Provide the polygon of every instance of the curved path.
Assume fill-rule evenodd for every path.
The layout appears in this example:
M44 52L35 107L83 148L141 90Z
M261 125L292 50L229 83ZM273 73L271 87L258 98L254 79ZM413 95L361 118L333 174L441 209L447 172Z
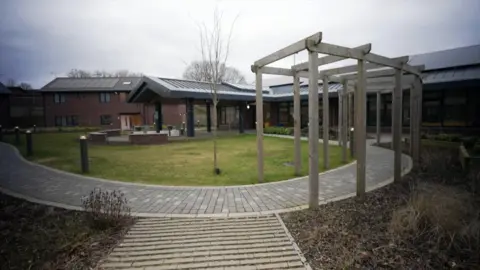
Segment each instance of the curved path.
M214 187L180 187L145 185L112 181L78 175L54 169L27 161L21 156L15 147L4 143L0 143L0 190L8 194L31 201L71 209L81 209L81 199L95 188L111 190L121 190L127 197L133 213L138 216L168 216L172 217L179 216L187 217L204 216L232 216L255 215L282 212L301 209L306 207L308 203L308 176L285 181L255 185ZM320 174L319 193L319 198L322 203L347 197L353 196L356 189L355 181L356 165L352 163ZM392 182L393 170L393 152L387 149L367 145L367 191ZM403 172L409 171L411 167L411 159L403 154L402 159Z

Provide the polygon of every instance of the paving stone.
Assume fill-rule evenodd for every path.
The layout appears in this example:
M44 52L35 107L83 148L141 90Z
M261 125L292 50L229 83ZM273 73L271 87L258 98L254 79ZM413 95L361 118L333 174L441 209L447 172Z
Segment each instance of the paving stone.
M43 166L33 165L20 157L12 146L0 142L0 186L5 189L35 199L77 207L82 207L82 197L89 194L92 189L99 187L109 190L123 190L132 208L133 212L153 214L206 214L235 213L251 213L263 211L280 211L285 208L308 205L308 177L300 177L288 182L283 181L270 183L259 186L203 188L199 187L189 187L175 188L159 186L150 186L110 181L104 181L90 177L53 170ZM319 191L322 198L333 198L349 194L355 191L355 183L356 166L352 164L338 169L321 174ZM392 177L393 173L393 152L389 150L372 146L367 146L367 163L366 167L367 177L367 188L375 186ZM402 167L406 168L411 163L410 158L404 155L402 159Z

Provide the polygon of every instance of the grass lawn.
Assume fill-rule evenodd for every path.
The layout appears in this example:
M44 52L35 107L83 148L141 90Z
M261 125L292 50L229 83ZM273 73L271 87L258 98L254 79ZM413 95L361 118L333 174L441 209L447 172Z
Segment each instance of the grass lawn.
M102 178L131 182L166 185L237 185L257 183L257 166L256 135L240 135L232 137L223 137L218 139L218 158L221 175L213 175L213 140L203 140L176 142L165 145L147 146L117 145L89 145L90 169L89 175ZM80 159L78 138L81 133L44 133L42 134L33 134L34 156L29 159L36 162L59 169L75 173L80 173ZM293 166L286 166L285 163L293 163L294 140L269 137L265 137L264 142L265 163L264 172L265 181L270 182L284 180L295 177ZM341 160L341 148L337 146L330 146L330 163L332 168L342 165ZM302 142L302 175L308 175L308 142ZM12 135L4 136L5 140L12 143L14 139ZM19 149L25 155L25 142L23 140ZM323 170L323 160L320 156L319 169Z

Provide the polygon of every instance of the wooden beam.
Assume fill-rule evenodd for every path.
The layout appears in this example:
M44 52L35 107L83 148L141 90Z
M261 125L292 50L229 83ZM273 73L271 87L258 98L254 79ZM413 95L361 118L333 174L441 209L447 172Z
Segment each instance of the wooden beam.
M378 77L376 78L369 78L367 79L367 83L368 85L381 84L386 84L395 85L395 77ZM402 78L402 85L403 87L411 85L417 76L413 75L403 75ZM356 81L356 79L354 79L350 81Z
M262 66L262 74L278 75L289 76L294 76L294 72L290 69L281 68L264 66L263 68ZM252 66L252 69L256 68L254 67L256 66Z
M332 55L327 55L329 56L320 57L318 60L318 66L326 65L332 63L344 60L346 59L345 57L341 57ZM296 71L303 71L308 70L308 62L304 62L293 66L291 68ZM370 52L371 48L371 44L370 43L359 46L353 48L363 52L366 53Z
M318 53L313 51L309 51L309 87L308 85L309 93L308 101L309 119L309 208L313 209L318 207L319 203L319 178L318 161L319 163L318 152L319 136L318 131L319 127L318 118L318 104L319 100L318 85L318 68L317 63L318 57Z
M369 78L383 77L394 76L395 74L395 69L391 68L387 68L383 67L382 69L368 70L367 69L366 77ZM357 73L354 73L350 74L334 76L337 79L341 79L352 80L356 79L357 75ZM418 69L418 70L422 70L426 67L423 65L418 65L414 66L411 66ZM400 60L404 58L391 58L394 59L398 59ZM332 79L333 76L329 78Z
M342 99L341 100L341 107L342 115L341 119L342 123L341 129L342 151L342 162L345 163L347 162L347 145L348 137L347 139L349 127L348 122L348 99L346 81L343 85L343 87L341 95Z
M371 53L365 54L359 50L327 43L322 42L318 44L309 48L309 50L314 50L319 53L338 56L342 57L355 59L359 60L363 60L384 66L398 69L402 69L407 72L421 76L421 71L407 64L408 60L408 56L404 56L400 61L389 58L379 55Z
M351 66L346 66L335 68L330 69L320 70L320 74L321 76L326 75L330 76L340 74L348 73L357 72L358 68L357 65L349 65ZM379 65L371 63L367 63L366 62L365 67L366 70L371 69L378 69L383 67Z
M286 57L306 49L307 40L313 41L313 44L317 44L321 42L322 38L322 32L318 32L306 38L292 44L267 56L260 59L254 62L255 67L262 67Z
M256 116L257 124L256 128L257 138L257 160L258 178L258 182L261 183L264 181L264 170L263 137L263 112L262 79L262 69L257 67L256 72Z
M329 131L330 127L329 122L329 113L330 115L329 106L329 91L328 78L325 74L322 79L323 81L323 93L322 97L323 109L322 131L323 131L323 162L324 168L326 171L329 167Z
M393 129L393 139L394 161L394 181L397 182L401 180L401 159L402 151L401 147L402 125L402 96L403 96L401 83L402 79L402 70L397 70L395 75L396 81L396 86L394 90L392 99L393 105L392 103Z
M296 74L294 77L294 88L293 86L294 94L293 98L294 100L294 138L294 155L295 175L300 177L301 173L301 110L300 87L300 83L299 78Z
M355 114L355 142L354 144L356 149L355 154L356 159L357 157L357 166L356 170L357 174L357 185L356 196L363 198L365 194L366 182L366 135L365 114L366 110L365 108L366 94L365 61L363 60L358 60L358 74L357 87L355 95L355 105L356 110L354 116Z

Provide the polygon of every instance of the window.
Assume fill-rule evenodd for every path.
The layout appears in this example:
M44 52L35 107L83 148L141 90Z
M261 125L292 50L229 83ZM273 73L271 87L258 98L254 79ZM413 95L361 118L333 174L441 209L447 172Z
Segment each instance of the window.
M285 102L278 104L279 108L279 124L288 125L289 115L289 103Z
M65 103L65 94L61 93L55 93L54 96L54 103Z
M440 126L441 118L441 99L442 95L441 91L429 92L428 91L423 93L423 97L422 120L422 125L427 126Z
M70 115L68 116L55 116L55 126L78 126L79 118L78 116L74 115Z
M102 92L101 94L100 92L100 102L103 103L109 103L110 101L110 93L106 92Z
M466 92L462 90L448 90L444 92L444 110L443 126L465 126L467 120L466 117L466 111L465 109L467 105L466 98Z
M66 116L66 125L69 126L78 126L78 116L74 115L70 115L72 116Z
M101 115L100 118L100 124L103 125L111 125L112 123L112 119L111 115Z

